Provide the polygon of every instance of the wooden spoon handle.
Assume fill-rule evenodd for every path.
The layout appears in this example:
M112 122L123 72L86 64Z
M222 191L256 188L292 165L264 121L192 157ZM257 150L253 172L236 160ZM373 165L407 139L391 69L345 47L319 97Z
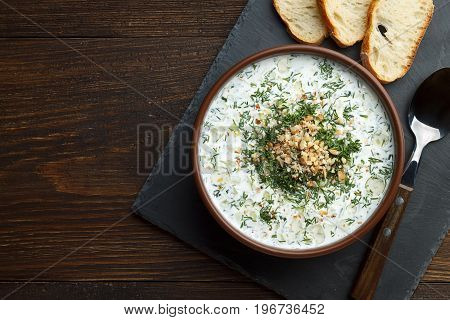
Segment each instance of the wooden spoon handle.
M355 299L363 299L365 300L372 299L374 295L381 275L384 267L385 261L395 237L399 225L409 199L410 194L413 190L412 188L402 185L400 185L395 199L386 215L378 232L374 243L370 251L369 255L352 291L352 297Z

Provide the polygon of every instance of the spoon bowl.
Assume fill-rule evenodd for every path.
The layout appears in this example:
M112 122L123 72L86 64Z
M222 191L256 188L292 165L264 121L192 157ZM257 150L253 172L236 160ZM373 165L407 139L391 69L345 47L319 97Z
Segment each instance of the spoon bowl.
M435 72L422 83L418 89L413 99L409 113L409 121L411 128L416 135L415 130L419 129L412 125L417 121L426 126L440 131L440 138L442 138L449 133L450 127L450 68L444 68Z
M431 142L439 140L446 136L450 129L450 68L444 68L437 71L427 78L419 87L416 92L412 101L408 116L409 124L411 129L414 134L416 142L413 154L406 167L402 180L402 184L412 188L414 185L421 155L425 146Z

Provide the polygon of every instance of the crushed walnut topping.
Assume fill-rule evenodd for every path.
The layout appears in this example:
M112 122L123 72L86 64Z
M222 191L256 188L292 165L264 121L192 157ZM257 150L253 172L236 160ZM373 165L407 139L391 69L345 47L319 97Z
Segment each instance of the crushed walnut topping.
M337 123L340 117L331 109L324 111L322 107L313 100L298 100L292 104L283 99L278 99L269 107L271 117L252 126L252 131L245 133L244 139L249 139L253 141L253 147L243 149L244 165L251 163L258 174L261 181L289 193L294 193L297 199L308 199L310 195L308 189L321 189L325 184L336 185L341 185L345 188L350 187L345 170L352 154L360 150L360 141L354 140L348 132L343 138L338 132L342 127Z
M298 124L286 129L283 133L279 135L275 144L269 143L266 148L270 150L274 154L276 159L282 167L286 167L290 171L293 178L298 179L303 175L314 177L318 176L326 179L329 173L338 171L339 181L345 181L345 173L341 170L337 170L339 162L339 151L328 148L324 141L316 139L319 127L319 122L323 120L323 115L319 114L316 116L308 115ZM315 186L312 181L310 186Z

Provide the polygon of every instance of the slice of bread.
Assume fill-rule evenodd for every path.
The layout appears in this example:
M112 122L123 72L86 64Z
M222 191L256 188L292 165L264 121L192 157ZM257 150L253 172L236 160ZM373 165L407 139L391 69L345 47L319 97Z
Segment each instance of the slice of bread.
M356 0L352 1L332 0L317 0L321 12L330 34L339 46L344 47L350 46L363 39L366 31L368 10L372 0Z
M297 42L319 45L327 35L327 32L325 24L319 11L318 5L316 0L273 0L274 7L287 27L288 31Z
M389 83L404 76L411 66L420 43L432 18L434 7L432 0L374 0L369 9L369 17L368 28L362 44L361 58L364 66L370 71L383 83Z

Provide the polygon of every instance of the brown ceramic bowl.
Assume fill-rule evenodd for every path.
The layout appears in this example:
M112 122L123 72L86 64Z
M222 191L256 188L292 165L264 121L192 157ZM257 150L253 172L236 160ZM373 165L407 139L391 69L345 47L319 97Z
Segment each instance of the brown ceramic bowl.
M404 155L404 141L402 127L394 104L386 91L374 76L363 67L353 60L337 52L321 47L302 45L290 45L272 48L255 54L241 61L225 73L215 84L205 98L200 108L194 127L193 151L192 155L195 179L199 192L204 203L213 217L229 234L242 243L251 248L270 255L288 258L305 258L328 254L344 248L370 231L382 218L394 200L400 181L403 169ZM395 149L395 156L394 169L390 184L383 200L369 218L357 229L345 237L328 245L307 249L292 249L280 248L267 245L253 239L234 226L224 218L221 212L217 209L208 195L200 173L198 150L198 145L201 130L206 112L209 108L212 101L218 92L227 82L231 78L244 68L253 63L269 57L293 53L309 54L326 58L342 64L358 75L369 84L381 100L390 120L394 137Z

